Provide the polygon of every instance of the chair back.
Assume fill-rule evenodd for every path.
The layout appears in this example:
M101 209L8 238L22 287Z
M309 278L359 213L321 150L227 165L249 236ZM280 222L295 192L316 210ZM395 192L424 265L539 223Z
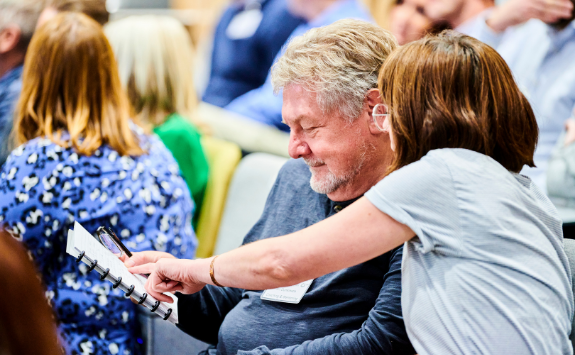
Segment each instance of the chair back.
M241 158L241 150L236 144L228 142L212 137L204 136L201 141L209 166L210 171L205 193L197 224L196 233L199 242L195 257L202 258L210 257L213 253L214 247L218 233L229 185L237 165Z
M235 172L230 187L215 248L215 254L220 254L239 247L242 243L245 236L259 219L264 209L267 197L281 168L288 159L265 153L253 153L242 159Z

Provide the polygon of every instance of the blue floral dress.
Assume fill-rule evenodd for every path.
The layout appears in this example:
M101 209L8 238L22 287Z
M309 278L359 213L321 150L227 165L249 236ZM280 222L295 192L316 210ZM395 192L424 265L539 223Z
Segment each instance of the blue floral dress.
M123 156L104 145L91 156L81 156L70 148L63 148L46 139L39 138L32 140L13 151L2 168L0 184L0 221L11 234L26 244L41 273L47 289L46 293L56 313L63 342L69 354L137 354L141 352L136 307L130 300L123 298L123 292L112 288L110 282L100 280L96 271L89 272L83 263L79 264L65 252L67 231L76 220L92 233L101 225L111 227L131 251L156 250L169 252L180 258L194 258L197 242L190 222L194 205L186 184L180 175L177 163L158 137L139 134L140 144L149 153L138 157Z

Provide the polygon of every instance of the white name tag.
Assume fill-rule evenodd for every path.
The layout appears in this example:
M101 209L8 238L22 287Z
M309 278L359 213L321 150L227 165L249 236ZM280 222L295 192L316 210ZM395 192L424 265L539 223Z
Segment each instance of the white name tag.
M270 301L279 302L289 303L294 304L298 304L301 300L311 285L314 279L312 279L293 286L287 287L282 287L274 289L266 290L261 294L261 299Z

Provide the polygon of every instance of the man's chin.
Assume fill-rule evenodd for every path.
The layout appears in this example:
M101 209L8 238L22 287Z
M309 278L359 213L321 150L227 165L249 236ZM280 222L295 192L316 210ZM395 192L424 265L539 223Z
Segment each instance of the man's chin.
M321 179L317 178L317 176L313 176L310 180L310 185L313 190L318 193L323 194L329 194L337 190L341 185L341 183L332 179L327 178Z

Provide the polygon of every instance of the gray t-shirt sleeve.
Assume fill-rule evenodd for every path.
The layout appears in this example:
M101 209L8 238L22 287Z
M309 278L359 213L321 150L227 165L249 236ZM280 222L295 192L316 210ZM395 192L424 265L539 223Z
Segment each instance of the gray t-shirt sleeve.
M368 200L380 210L398 222L408 226L417 235L411 241L418 252L425 253L433 251L454 254L459 254L461 250L458 238L459 222L459 208L453 181L448 167L438 154L430 153L420 160L402 168L392 173L377 184L365 194Z

